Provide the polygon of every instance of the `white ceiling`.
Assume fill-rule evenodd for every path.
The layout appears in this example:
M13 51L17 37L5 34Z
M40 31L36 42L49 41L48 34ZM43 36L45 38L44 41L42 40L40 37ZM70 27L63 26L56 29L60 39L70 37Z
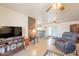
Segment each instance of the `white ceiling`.
M14 10L24 14L26 15L37 14L48 14L48 18L49 16L52 20L52 16L54 15L54 11L56 10L52 10L47 13L48 12L45 12L48 6L48 3L2 3L4 4L0 4L0 5ZM65 7L64 11L61 11L57 10L57 14L58 18L62 20L62 21L66 21L79 20L79 3L64 3L64 7Z
M37 14L42 13L47 5L48 4L42 3L2 3L4 4L0 4L2 6L15 10L24 14L28 15L33 14Z

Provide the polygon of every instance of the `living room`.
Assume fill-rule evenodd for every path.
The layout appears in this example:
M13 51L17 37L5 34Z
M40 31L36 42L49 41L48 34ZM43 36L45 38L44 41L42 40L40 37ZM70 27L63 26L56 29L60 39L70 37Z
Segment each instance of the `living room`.
M12 36L11 38L11 36L6 38L4 37L5 35L2 37L1 35L0 37L2 41L5 40L10 40L11 42L11 39L15 41L16 42L11 43L10 41L10 43L6 43L6 44L10 44L9 46L7 45L2 45L4 46L1 45L2 49L1 47L0 54L2 56L78 56L79 51L77 49L78 45L77 47L76 45L70 46L67 43L69 42L69 41L65 44L67 44L66 46L67 48L67 46L71 47L72 48L71 51L72 49L71 53L69 50L70 48L66 51L68 51L67 53L62 51L62 47L63 48L61 44L65 45L64 43L59 43L60 47L57 45L58 46L56 49L55 42L57 43L56 39L60 38L61 36L62 38L63 33L68 32L68 36L69 34L73 35L75 35L70 32L78 32L79 34L79 24L78 26L79 22L79 15L78 17L79 13L78 11L79 9L79 3L61 3L61 5L56 5L59 3L0 3L0 29L4 26L13 30L15 28L17 27L18 28L17 32L21 33L19 31L19 27L21 27L22 32L20 36L20 34ZM18 43L14 40L18 39L16 40L21 39L23 39L23 48L21 45L21 47L16 49L16 43ZM35 34L32 38L33 33L30 34L30 30L36 34L36 37ZM5 49L2 47L7 46L7 52L4 51ZM17 50L21 48L23 50L17 51ZM34 41L32 41L28 39L32 39ZM57 8L60 6L62 8ZM15 44L11 46L10 45L12 44ZM1 34L2 32L2 31L0 32ZM28 19L33 19L31 20ZM34 18L34 23L33 21ZM30 36L31 38L28 37ZM75 40L77 39L72 39ZM26 41L29 40L28 42ZM11 28L13 27L13 29ZM73 38L72 36L71 38ZM21 40L20 42L22 42ZM4 43L0 43L2 44ZM52 44L52 48L51 46ZM59 48L61 49L58 49ZM51 50L52 49L54 50ZM14 52L16 53L13 53Z

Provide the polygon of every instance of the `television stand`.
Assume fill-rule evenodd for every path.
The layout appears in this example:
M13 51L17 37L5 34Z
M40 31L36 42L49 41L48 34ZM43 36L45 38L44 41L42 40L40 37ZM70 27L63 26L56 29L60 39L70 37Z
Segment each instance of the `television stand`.
M5 41L0 42L0 56L11 56L20 51L23 49L24 49L23 39L24 38L20 36L18 37L7 38L10 40L4 39Z

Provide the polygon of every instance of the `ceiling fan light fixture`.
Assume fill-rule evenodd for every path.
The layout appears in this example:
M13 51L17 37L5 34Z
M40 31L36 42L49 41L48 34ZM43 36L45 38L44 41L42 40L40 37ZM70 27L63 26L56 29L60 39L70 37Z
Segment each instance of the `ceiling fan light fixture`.
M61 11L62 11L66 8L64 8L64 4L62 3L52 3L54 4L49 4L48 7L49 8L45 11L47 12L51 10L52 9L57 9Z
M57 4L55 2L53 5L54 10L55 9L57 9Z
M57 3L58 10L59 8L62 12L64 10L64 6L63 3Z

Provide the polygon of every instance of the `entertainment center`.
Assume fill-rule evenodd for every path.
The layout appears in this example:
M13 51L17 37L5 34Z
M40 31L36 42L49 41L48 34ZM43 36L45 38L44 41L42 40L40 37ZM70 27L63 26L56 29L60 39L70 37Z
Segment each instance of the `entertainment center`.
M9 39L1 42L0 43L0 55L3 56L7 56L12 55L21 50L24 48L23 43L23 38L21 37L16 37L12 38L7 38Z
M0 27L0 56L9 56L13 55L23 49L24 49L23 39L22 34L22 28L20 27L6 26L2 26L4 27Z

